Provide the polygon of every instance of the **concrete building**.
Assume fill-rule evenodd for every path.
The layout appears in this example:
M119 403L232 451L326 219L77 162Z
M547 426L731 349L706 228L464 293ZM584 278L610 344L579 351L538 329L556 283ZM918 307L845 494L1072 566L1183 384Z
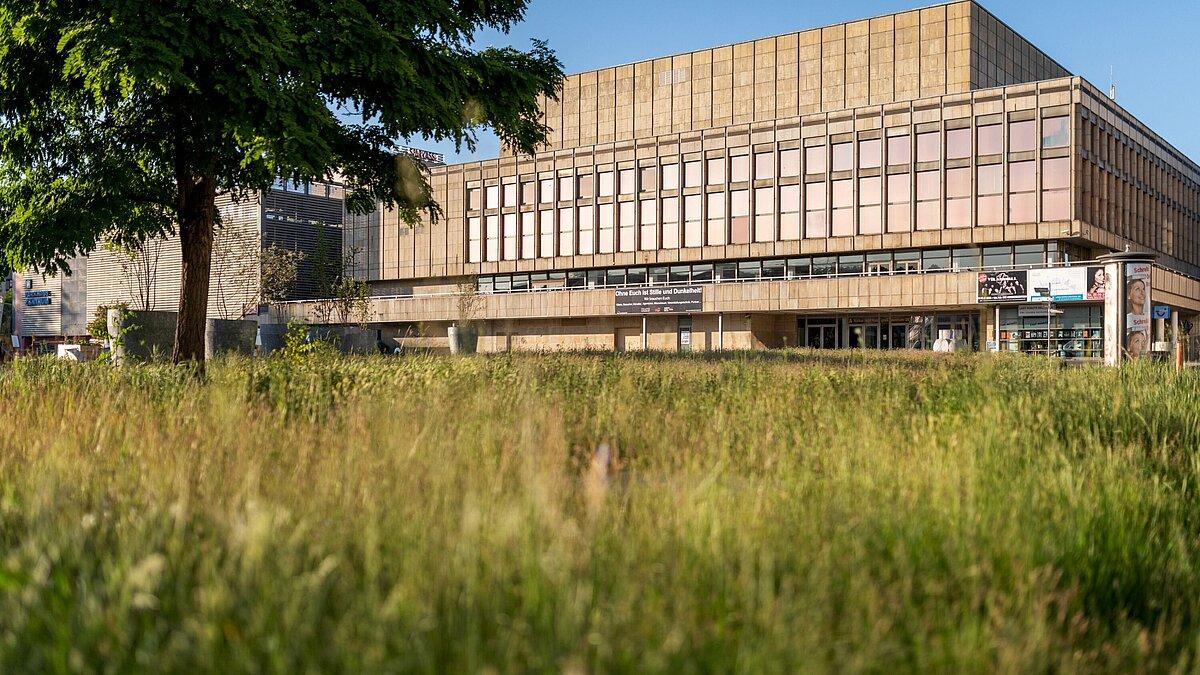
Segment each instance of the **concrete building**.
M953 3L570 75L556 100L542 100L545 121L553 131L544 151L433 168L430 181L447 217L410 229L388 211L346 221L346 243L364 254L360 275L371 285L376 326L401 341L444 347L449 326L465 318L480 319L480 349L693 349L782 347L932 348L946 330L963 347L1055 352L1086 359L1126 342L1132 321L1105 327L1104 270L1097 257L1120 250L1152 254L1153 305L1168 307L1178 332L1192 330L1200 302L1200 167L1086 81L1070 73L975 2ZM275 307L274 320L313 319L312 307L299 301ZM467 317L459 290L467 282L481 295ZM1109 287L1124 293L1126 274L1116 267Z
M342 256L343 193L341 184L294 185L279 181L273 188L237 201L227 194L217 198L222 221L215 240L208 312L210 318L237 319L258 314L257 296L261 272L261 250L272 245L303 252L291 299L315 298L319 296L321 267L330 275L341 268ZM87 325L99 308L123 303L136 310L177 311L182 267L178 236L151 240L135 254L103 245L91 254L70 260L71 275L45 275L23 271L15 274L14 333L29 346L87 339Z

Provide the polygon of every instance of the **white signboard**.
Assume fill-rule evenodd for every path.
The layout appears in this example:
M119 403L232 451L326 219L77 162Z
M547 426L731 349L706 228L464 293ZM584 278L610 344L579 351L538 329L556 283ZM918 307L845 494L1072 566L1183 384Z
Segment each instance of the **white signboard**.
M1036 269L1029 270L1027 287L1029 292L1029 300L1033 302L1052 300L1056 302L1077 301L1084 300L1088 292L1087 268L1081 267Z

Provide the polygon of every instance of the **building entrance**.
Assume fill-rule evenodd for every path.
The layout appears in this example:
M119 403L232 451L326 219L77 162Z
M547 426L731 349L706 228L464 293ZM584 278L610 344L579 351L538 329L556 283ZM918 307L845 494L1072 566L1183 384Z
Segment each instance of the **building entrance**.
M838 326L836 322L824 323L817 323L809 322L806 329L806 346L810 348L819 349L838 349Z
M875 319L871 318L863 320L852 320L848 328L848 347L864 349L903 349L908 347L907 337L908 327L908 320L897 320L893 321L886 318Z

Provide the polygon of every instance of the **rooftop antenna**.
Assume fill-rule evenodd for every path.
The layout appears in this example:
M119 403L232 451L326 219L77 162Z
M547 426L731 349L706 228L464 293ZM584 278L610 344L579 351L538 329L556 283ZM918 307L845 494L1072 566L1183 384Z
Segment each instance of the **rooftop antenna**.
M1110 79L1109 96L1111 100L1116 101L1117 97L1117 87L1115 82L1114 71L1112 66L1110 64Z

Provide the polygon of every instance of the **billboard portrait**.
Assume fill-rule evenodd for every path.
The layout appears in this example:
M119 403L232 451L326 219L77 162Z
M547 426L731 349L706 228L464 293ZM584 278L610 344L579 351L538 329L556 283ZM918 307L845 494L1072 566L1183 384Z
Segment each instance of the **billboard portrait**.
M1150 343L1151 309L1151 290L1150 286L1151 264L1147 262L1133 262L1125 264L1125 286L1126 330L1124 348L1128 358L1133 359L1143 356L1149 351Z
M1100 266L1086 268L1087 289L1086 300L1103 300L1109 285L1108 275L1104 267Z

